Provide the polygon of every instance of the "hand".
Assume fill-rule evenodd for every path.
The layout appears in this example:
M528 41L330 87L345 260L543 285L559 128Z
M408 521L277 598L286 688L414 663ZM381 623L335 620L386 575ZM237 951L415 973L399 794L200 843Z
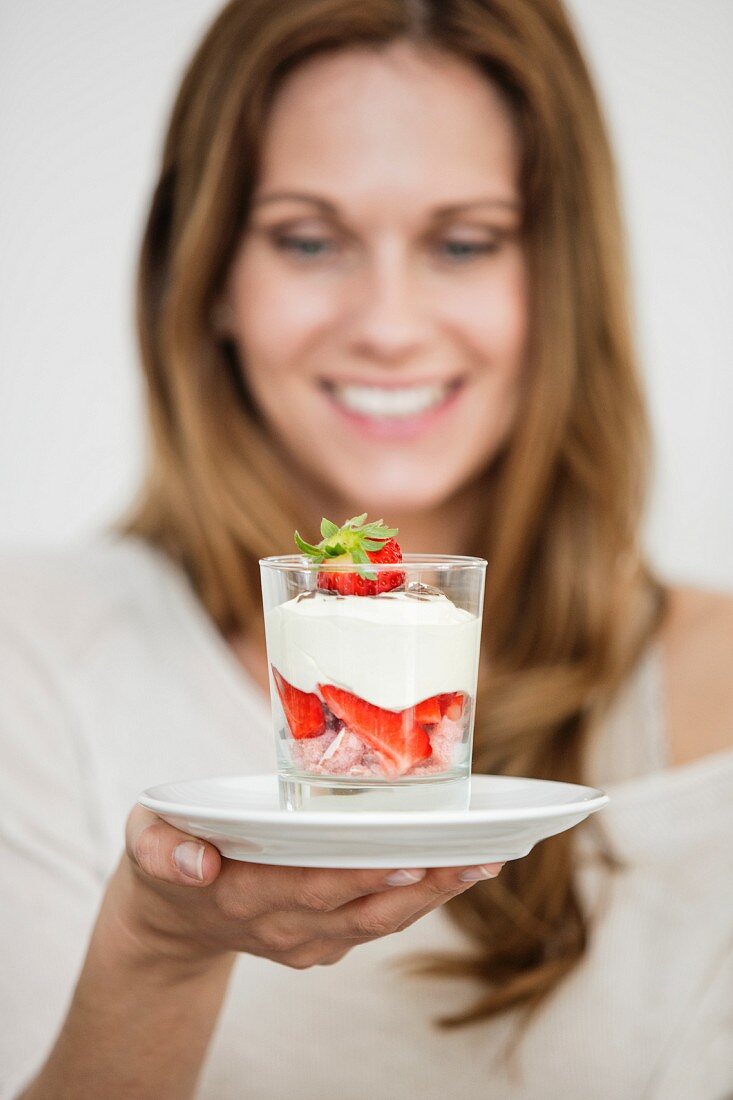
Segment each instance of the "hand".
M136 806L128 817L125 854L116 874L117 919L145 951L196 962L238 951L264 957L296 969L335 963L356 945L400 931L480 880L498 874L503 864L487 864L484 869L462 867L404 870L315 869L250 863L224 859L214 846L177 830L146 809ZM468 871L475 877L467 882L461 876Z

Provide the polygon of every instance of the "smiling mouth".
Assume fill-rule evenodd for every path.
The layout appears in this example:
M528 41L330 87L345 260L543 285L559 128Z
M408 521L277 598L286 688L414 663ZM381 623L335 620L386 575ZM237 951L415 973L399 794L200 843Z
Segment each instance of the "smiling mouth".
M449 401L465 383L465 378L461 377L450 381L399 386L385 386L350 383L338 383L324 379L319 382L332 400L345 411L357 416L381 420L404 421L425 415L438 409Z

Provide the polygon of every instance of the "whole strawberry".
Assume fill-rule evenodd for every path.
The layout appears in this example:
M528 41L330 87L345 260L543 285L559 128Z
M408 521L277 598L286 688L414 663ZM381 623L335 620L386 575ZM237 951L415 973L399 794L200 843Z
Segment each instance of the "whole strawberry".
M370 563L402 563L402 551L393 537L399 530L385 527L382 519L367 523L365 513L346 521L341 528L324 517L321 523L322 540L317 546L305 542L296 530L294 538L301 551L318 564L353 564L357 567L354 571L322 569L317 576L317 587L344 595L370 596L389 591L404 584L406 574L401 570L369 570Z

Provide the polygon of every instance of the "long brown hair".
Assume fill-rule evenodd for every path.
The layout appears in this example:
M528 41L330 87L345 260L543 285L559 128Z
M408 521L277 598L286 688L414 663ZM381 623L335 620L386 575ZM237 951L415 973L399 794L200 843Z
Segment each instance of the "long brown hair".
M149 398L152 452L142 496L123 528L150 541L182 565L221 631L261 631L258 557L291 549L293 529L310 529L319 517L301 514L289 476L247 391L231 345L216 337L211 315L246 222L269 104L287 72L319 52L353 46L378 49L396 38L449 52L475 67L504 92L521 132L525 243L530 281L529 384L513 438L485 475L485 504L470 552L489 559L482 666L475 734L474 770L583 782L587 741L661 621L665 594L644 563L637 538L647 470L648 431L630 335L624 253L611 155L599 106L573 31L559 0L232 0L215 20L187 70L174 108L145 234L139 274L139 330ZM479 1021L516 1006L532 1013L584 956L591 926L578 898L573 831L547 839L523 859L509 863L497 882L480 884L448 903L447 910L476 946L471 956L440 955L407 960L414 972L480 978L486 991L464 1012L435 1021L444 1028Z

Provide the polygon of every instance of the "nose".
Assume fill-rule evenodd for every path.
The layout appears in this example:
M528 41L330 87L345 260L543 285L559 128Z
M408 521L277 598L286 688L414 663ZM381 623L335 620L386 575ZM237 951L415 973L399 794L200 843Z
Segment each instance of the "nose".
M350 353L359 358L382 364L399 366L411 360L423 348L428 337L428 323L423 296L416 273L411 268L409 259L397 244L385 247L373 261L366 265L354 291L356 301L349 330Z

